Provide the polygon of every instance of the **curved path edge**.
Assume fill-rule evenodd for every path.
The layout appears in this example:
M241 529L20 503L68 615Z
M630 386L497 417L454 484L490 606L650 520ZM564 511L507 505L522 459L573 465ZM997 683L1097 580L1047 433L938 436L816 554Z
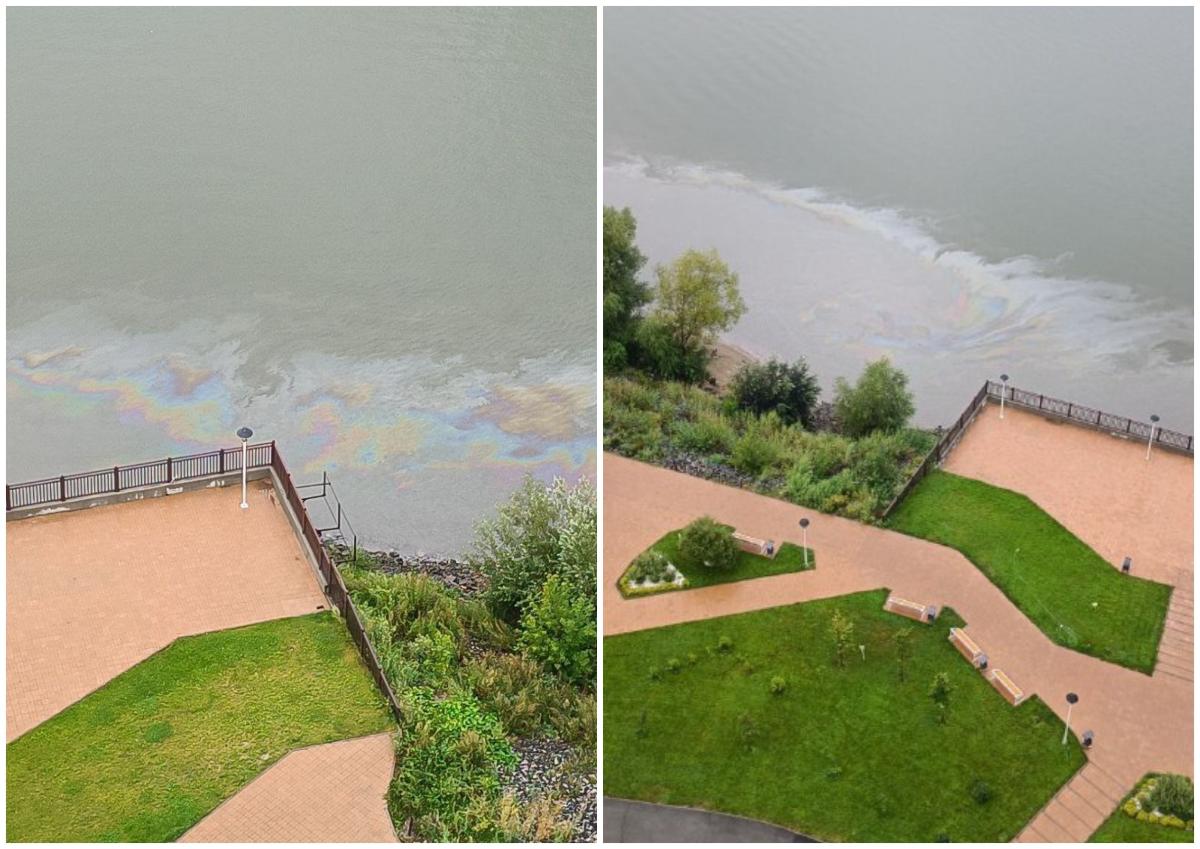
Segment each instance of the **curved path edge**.
M715 843L820 842L811 838L770 823L734 815L681 806L665 805L605 796L603 800L605 842L641 843Z

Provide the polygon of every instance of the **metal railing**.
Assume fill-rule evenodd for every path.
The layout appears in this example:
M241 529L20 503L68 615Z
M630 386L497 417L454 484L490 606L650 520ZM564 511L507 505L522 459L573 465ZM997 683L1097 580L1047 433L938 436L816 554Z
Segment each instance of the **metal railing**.
M1171 450L1192 455L1194 451L1193 436L1074 403L1009 386L995 381L988 381L985 385L989 398L999 401L1003 393L1006 404L1037 411L1049 416L1115 434L1127 434L1141 440L1149 441L1151 434L1155 434L1153 444Z
M242 451L240 447L68 475L6 486L6 511L63 503L70 500L119 493L126 490L218 476L242 471ZM274 442L248 445L246 469L271 468L299 525L303 537L317 562L327 598L343 617L348 631L368 670L398 722L403 718L399 703L343 580L321 539L321 531L315 528L298 491ZM326 531L339 530L345 521L338 502L338 527L322 529ZM333 485L323 476L322 485L322 493ZM357 539L354 535L355 557L357 553Z
M340 573L323 543L319 532L312 523L298 488L294 483L278 451L272 451L272 466L283 490L284 495L301 525L302 535L316 558L319 571L326 584L326 595L343 617L350 634L376 684L384 695L397 722L402 722L403 717L399 703L366 631L365 625L352 600Z
M1016 388L1000 382L987 380L954 424L941 434L940 438L899 492L878 516L880 520L886 519L896 507L930 471L940 465L962 436L969 424L988 401L999 402L1003 394L1005 404L1036 411L1047 416L1115 434L1127 434L1147 442L1154 433L1154 444L1173 451L1193 455L1193 436L1101 411L1085 406Z
M126 490L186 481L241 471L242 451L240 447L164 459L14 484L6 485L6 511L56 504L79 498L88 498L119 493ZM247 447L247 469L271 467L274 454L274 442L251 445Z

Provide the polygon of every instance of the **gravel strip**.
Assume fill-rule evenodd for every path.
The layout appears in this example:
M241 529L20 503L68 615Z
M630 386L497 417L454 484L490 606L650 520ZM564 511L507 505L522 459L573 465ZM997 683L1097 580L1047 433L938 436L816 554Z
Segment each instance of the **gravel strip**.
M513 748L521 760L512 773L504 777L506 790L512 791L520 801L527 802L539 795L551 795L563 804L563 816L576 824L572 842L595 842L597 826L597 801L595 775L581 773L570 768L576 761L572 747L564 742L547 739L524 738L514 741Z

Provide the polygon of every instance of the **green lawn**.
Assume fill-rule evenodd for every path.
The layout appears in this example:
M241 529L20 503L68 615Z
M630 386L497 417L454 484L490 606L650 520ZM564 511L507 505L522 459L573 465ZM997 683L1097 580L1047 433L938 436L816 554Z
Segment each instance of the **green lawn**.
M661 553L687 578L687 586L680 588L665 588L653 592L669 592L678 589L689 589L805 570L815 568L816 560L813 550L808 548L806 565L804 548L788 542L780 544L773 559L740 550L734 569L727 571L716 571L683 563L678 551L679 529L667 534L652 545L650 549ZM617 583L623 595L628 596L648 593L627 593L622 579Z
M960 656L947 639L948 628L963 622L949 609L932 625L920 625L883 611L886 589L605 638L604 651L604 794L659 803L693 806L757 818L829 841L932 841L943 835L955 841L1008 841L1085 761L1075 737L1060 745L1062 723L1035 697L1014 709ZM834 667L829 619L839 609L855 623L852 657L844 668ZM947 724L939 724L928 692L935 673L948 672L953 690ZM906 681L900 682L892 635L912 627L912 656ZM990 787L993 797L981 805L969 793L977 779ZM782 695L772 694L770 683L778 675L788 684ZM733 641L730 651L716 649L722 636ZM856 646L865 645L865 661Z
M1171 842L1194 843L1194 829L1186 829L1171 828L1158 824L1143 822L1127 815L1121 810L1121 806L1137 792L1136 785L1121 801L1117 808L1091 836L1088 842L1134 843ZM1146 776L1137 782L1138 787L1150 776Z
M981 569L1033 622L1057 644L1150 674L1153 670L1170 596L1170 586L1122 574L1024 495L937 470L922 480L887 521L890 528L956 548Z
M9 841L171 841L293 748L380 732L390 726L390 715L341 622L327 612L180 639L7 745L7 836Z

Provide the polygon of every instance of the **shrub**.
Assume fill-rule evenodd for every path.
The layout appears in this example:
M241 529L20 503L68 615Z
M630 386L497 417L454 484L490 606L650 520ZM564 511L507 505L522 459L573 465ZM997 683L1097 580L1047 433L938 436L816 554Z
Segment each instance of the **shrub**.
M834 643L835 661L837 665L844 667L853 637L854 627L852 622L839 610L835 610L831 618L830 630Z
M781 676L773 676L770 682L770 690L773 695L781 695L787 690L787 681Z
M826 769L825 776L828 780L833 781L840 780L843 774L843 770L841 766L837 765L834 765Z
M521 621L518 644L525 655L538 661L567 681L580 686L594 687L596 675L596 629L594 597L580 597L562 577L553 574L544 584L539 598L530 607Z
M904 427L914 411L912 396L907 387L907 376L884 358L867 364L854 386L839 378L836 385L835 409L845 433L857 437L876 431L892 432Z
M510 622L517 622L523 610L541 595L548 578L558 576L580 597L595 599L596 549L596 513L595 490L585 479L572 486L559 478L547 486L527 476L521 486L499 510L497 518L478 524L472 562L489 579L485 597L498 616Z
M560 729L564 737L575 736L579 730L573 727L578 714L587 710L578 702L588 697L545 673L539 662L521 655L487 653L469 660L464 666L464 677L481 704L501 719L506 731L516 736L527 737L551 728Z
M970 794L972 799L979 805L983 805L989 802L993 796L992 790L988 784L980 779L976 779L972 784L970 788Z
M681 381L687 383L698 383L706 379L709 356L707 349L701 344L681 344L673 335L671 329L664 320L657 316L650 316L638 322L630 346L630 359L634 365L649 375L660 379Z
M702 517L692 522L680 532L679 549L680 556L686 563L695 567L721 571L732 570L736 564L738 551L729 528L721 525L709 517Z
M669 561L660 551L648 550L637 556L628 573L628 581L648 581L656 583L666 581L671 577L671 573Z
M941 724L945 723L950 700L951 686L948 674L944 672L937 672L934 678L929 692L929 696L939 708L938 719Z
M730 387L730 394L738 408L759 415L774 411L787 424L799 422L807 428L812 425L812 412L820 392L816 377L810 373L803 358L790 365L773 358L765 363L749 363L743 366L734 377Z
M737 717L737 736L744 750L749 751L753 751L755 741L760 737L760 731L758 725L750 713L744 712Z
M758 475L778 461L781 452L776 444L766 437L756 432L750 431L739 438L734 446L732 454L732 464L739 470L752 475Z
M666 663L666 667L667 671L676 674L681 670L682 664L678 658L669 658Z
M658 413L622 407L606 406L604 411L605 425L605 448L636 459L652 461L658 458L662 449L661 418Z
M735 442L736 434L733 428L717 414L702 414L695 421L679 420L672 425L671 432L675 445L686 451L699 454L728 453Z
M733 642L731 638L727 636L720 636L718 640L716 648L719 653L727 653L731 651L733 647Z
M1173 774L1160 775L1149 795L1148 808L1165 815L1172 815L1184 820L1192 819L1194 806L1194 786L1192 780L1185 775Z

